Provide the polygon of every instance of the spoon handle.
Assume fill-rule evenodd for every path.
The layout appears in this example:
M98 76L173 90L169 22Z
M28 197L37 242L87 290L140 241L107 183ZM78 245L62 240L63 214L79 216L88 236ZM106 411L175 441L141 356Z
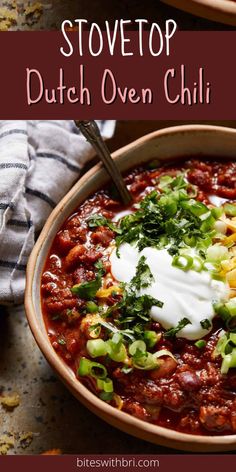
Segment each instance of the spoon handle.
M117 189L124 204L127 205L131 203L132 197L126 186L120 171L111 156L107 146L102 137L99 128L94 120L75 120L75 123L85 137L95 150L97 154L103 163L105 167Z

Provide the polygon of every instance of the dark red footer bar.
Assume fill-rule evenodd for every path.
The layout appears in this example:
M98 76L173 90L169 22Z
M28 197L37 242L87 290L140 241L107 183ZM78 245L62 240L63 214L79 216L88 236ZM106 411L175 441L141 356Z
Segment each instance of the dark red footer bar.
M73 472L78 471L82 472L91 470L98 471L116 472L123 471L131 472L135 471L162 472L173 472L177 471L190 472L203 472L207 471L221 472L224 470L234 470L235 464L236 456L231 454L219 455L215 454L209 455L169 454L171 455L127 455L123 456L119 455L88 455L40 456L2 456L0 459L0 470L3 472L15 472L19 470L26 472L43 472L48 472L54 470L58 472Z
M60 31L54 32L0 32L1 64L0 87L1 119L89 119L93 118L106 119L150 119L197 120L201 119L212 120L236 120L236 78L235 55L236 31L218 32L197 32L177 31L171 40L169 54L164 50L159 56L154 56L150 53L148 31L143 33L143 51L141 56L138 44L138 32L132 31L126 33L130 40L125 47L132 55L124 56L119 46L119 37L112 56L104 36L104 49L99 56L93 57L88 48L88 32L83 33L83 54L79 53L78 33L74 32L70 33L70 42L73 46L73 53L66 58L62 53L62 47L68 52L68 47ZM154 50L158 50L158 38Z

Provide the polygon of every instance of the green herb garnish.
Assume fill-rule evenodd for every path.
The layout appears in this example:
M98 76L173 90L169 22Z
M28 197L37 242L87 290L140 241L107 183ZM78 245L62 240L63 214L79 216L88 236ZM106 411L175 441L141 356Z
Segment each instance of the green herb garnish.
M101 275L104 275L105 272L102 259L97 260L94 264L94 267L98 270Z
M112 230L113 231L118 234L122 233L121 232L120 228L114 223L113 222L102 215L100 214L93 214L87 219L88 226L92 229L101 226L105 226Z
M139 260L136 270L136 274L135 275L132 279L130 283L132 287L133 287L138 291L142 289L140 288L145 288L149 286L154 279L149 267L146 263L146 259L143 255Z
M223 207L223 209L227 216L235 217L236 215L236 204L232 203L225 203Z
M189 319L185 318L184 318L178 322L177 326L169 329L164 333L164 337L168 338L169 337L175 337L177 333L181 330L186 326L189 324L192 324Z
M96 295L97 291L101 288L102 285L101 276L99 273L94 280L88 282L84 282L79 284L74 285L71 289L71 292L76 295L83 299L89 300L93 299Z
M203 319L205 320L201 320L200 323L203 329L209 330L207 329L211 328L211 322L207 319Z
M139 207L137 211L122 218L119 223L120 233L116 238L117 251L119 255L119 248L122 243L135 243L140 251L146 247L155 247L159 249L167 247L170 254L175 255L179 254L179 249L188 246L194 247L204 255L207 248L212 243L212 239L216 233L214 230L215 216L212 210L202 203L192 198L190 194L192 187L187 181L184 174L179 174L174 178L167 176L160 177L158 187L161 191L153 191L149 194L139 203Z

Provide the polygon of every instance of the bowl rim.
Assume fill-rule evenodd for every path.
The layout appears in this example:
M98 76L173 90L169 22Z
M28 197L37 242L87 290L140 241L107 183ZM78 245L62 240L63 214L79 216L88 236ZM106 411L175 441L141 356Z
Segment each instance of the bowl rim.
M212 21L219 22L231 25L236 26L236 3L232 0L161 0L162 2L177 8L201 17L208 19Z
M50 214L35 244L28 261L26 275L25 304L26 314L31 331L41 351L44 355L49 363L69 389L80 401L94 413L104 419L109 423L124 431L129 428L131 434L140 438L159 444L167 445L172 448L190 450L206 450L208 445L208 450L215 450L218 445L218 452L221 448L230 450L233 450L233 446L236 446L236 434L216 436L210 435L194 435L180 432L146 422L122 411L120 411L97 397L77 379L72 371L52 348L50 342L41 329L34 306L33 284L38 257L41 249L46 239L52 223L63 211L64 207L82 184L92 177L103 168L100 163L93 167L80 178ZM212 132L218 132L236 135L236 129L227 127L207 125L195 125L181 125L169 127L152 132L115 151L111 156L116 160L125 153L125 152L158 137L166 137L185 133Z

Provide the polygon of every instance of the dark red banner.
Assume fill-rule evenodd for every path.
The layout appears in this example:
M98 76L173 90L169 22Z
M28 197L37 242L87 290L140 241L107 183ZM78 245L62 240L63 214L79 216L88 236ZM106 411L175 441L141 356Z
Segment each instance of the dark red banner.
M130 119L197 120L201 119L228 120L236 119L236 77L235 54L236 32L191 32L177 31L168 44L164 33L150 43L150 31L143 32L141 45L138 31L125 32L127 41L123 44L123 51L129 55L122 55L122 42L118 35L112 55L108 40L104 32L102 48L99 36L92 41L90 46L96 55L92 56L89 47L89 32L83 32L83 51L78 37L78 32L69 33L67 39L59 32L20 32L0 33L1 57L1 84L0 89L1 119L92 119ZM61 49L68 54L73 51L69 58L62 54Z
M142 455L128 456L103 455L97 456L89 455L85 456L81 455L77 456L73 455L61 456L9 456L0 458L0 466L2 472L12 472L18 470L24 470L24 472L31 472L33 467L34 472L50 472L55 469L58 472L84 472L94 470L99 472L103 471L112 472L110 471L118 472L126 470L128 472L138 471L159 472L171 472L175 471L188 472L195 472L213 470L216 472L220 472L226 468L233 469L235 464L235 455L186 455L182 454L176 455L172 455L152 455L146 456Z

